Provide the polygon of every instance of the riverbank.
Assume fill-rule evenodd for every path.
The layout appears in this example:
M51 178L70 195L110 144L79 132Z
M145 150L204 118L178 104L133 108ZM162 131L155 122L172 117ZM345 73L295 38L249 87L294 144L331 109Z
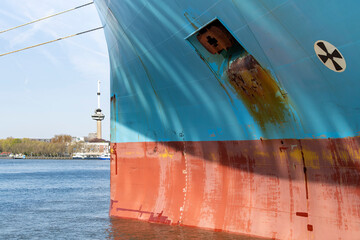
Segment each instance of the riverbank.
M35 160L33 159L38 160L99 160L104 161L104 159L94 158L76 159L71 158L67 157L53 157L35 156L25 156L27 157L23 159L7 158L0 158L0 160Z
M14 159L19 160L26 160L30 159L43 160L75 160L77 159L73 159L68 157L52 157L36 156L25 156L27 157L22 159L14 158L0 158L0 160L10 160Z
M23 160L30 159L46 160L74 160L70 157L52 157L36 156L26 156L26 159Z

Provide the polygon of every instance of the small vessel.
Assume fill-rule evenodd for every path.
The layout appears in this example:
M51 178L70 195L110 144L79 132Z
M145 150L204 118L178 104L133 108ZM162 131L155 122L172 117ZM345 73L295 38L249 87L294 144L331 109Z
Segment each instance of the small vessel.
M1 153L0 154L0 159L10 159L14 158L14 155L10 152L3 152Z
M82 160L86 158L86 154L85 156L84 153L74 153L72 159L81 159Z
M101 155L99 157L100 160L110 160L110 153L106 153Z
M14 159L25 159L26 157L24 154L20 153L18 154L16 154L14 155Z
M103 154L95 153L83 153L79 152L81 153L74 153L72 159L85 160L110 160L110 154L108 153Z

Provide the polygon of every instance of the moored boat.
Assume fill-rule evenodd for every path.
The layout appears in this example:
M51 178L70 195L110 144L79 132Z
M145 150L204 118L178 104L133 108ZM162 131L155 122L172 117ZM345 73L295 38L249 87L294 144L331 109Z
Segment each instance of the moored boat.
M19 154L15 154L13 158L16 159L25 159L26 157L24 154L20 153Z
M99 156L100 161L101 160L110 160L110 154L108 153L106 153Z
M3 152L1 153L0 154L0 159L11 159L15 156L11 153L9 152Z
M102 154L98 153L83 153L79 152L81 153L74 153L72 159L81 160L110 160L110 154L106 153Z
M72 157L72 159L81 160L85 159L87 157L82 153L74 153Z

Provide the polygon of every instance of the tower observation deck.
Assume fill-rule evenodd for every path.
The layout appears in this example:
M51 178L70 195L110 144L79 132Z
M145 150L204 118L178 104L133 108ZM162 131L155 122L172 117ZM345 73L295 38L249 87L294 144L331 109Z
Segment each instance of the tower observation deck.
M101 121L104 120L105 116L102 112L100 105L100 81L98 81L98 89L97 93L98 101L98 106L96 110L95 108L95 112L92 116L92 119L97 121L97 137L98 139L102 139L102 132Z

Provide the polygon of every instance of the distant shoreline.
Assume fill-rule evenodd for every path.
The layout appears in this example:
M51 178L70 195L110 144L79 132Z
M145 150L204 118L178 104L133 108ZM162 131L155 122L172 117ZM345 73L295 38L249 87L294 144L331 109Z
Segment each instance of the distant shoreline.
M47 160L47 159L62 160L74 160L70 157L52 157L36 156L37 157L33 156L25 156L27 157L23 160L30 159L42 159Z
M30 160L77 160L81 161L86 160L94 160L105 161L107 160L95 159L75 159L67 157L26 157L25 159L21 159L7 158L0 158L0 162L2 160L25 160L23 161Z

